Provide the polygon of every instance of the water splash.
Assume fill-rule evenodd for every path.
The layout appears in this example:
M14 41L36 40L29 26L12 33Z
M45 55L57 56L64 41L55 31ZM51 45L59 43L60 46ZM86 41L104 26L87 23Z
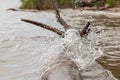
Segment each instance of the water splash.
M96 37L95 33L91 33L88 37L84 38L81 39L81 38L78 31L73 29L74 30L70 29L72 30L68 30L65 34L65 38L62 38L54 42L46 52L45 54L44 52L40 59L41 66L40 73L41 75L42 73L50 64L55 62L55 61L61 57L63 58L65 58L63 57L68 58L72 60L78 65L80 69L84 69L89 66L94 62L95 62L95 59L102 55L102 52L100 48L95 46L97 39L97 35Z

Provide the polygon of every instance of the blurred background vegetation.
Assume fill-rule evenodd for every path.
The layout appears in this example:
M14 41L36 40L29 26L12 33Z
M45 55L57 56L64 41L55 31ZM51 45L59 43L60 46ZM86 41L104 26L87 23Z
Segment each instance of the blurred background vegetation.
M24 9L36 9L41 10L52 9L53 6L52 1L58 2L57 3L59 8L74 8L74 7L76 0L22 0L22 3L21 8ZM94 6L101 7L105 6L106 4L110 6L108 7L120 7L120 0L106 0L104 5L101 1L103 0L98 0L95 4L94 2Z
M106 0L106 4L107 4L111 7L120 7L120 0Z
M109 5L109 7L120 7L120 0L106 0L104 5L101 1L103 0L99 1L101 0L99 0L94 4L98 7L102 7L106 5Z
M52 3L53 1L57 2L59 8L70 8L74 7L75 0L22 0L22 3L21 8L24 9L36 9L41 10L52 9L53 5Z

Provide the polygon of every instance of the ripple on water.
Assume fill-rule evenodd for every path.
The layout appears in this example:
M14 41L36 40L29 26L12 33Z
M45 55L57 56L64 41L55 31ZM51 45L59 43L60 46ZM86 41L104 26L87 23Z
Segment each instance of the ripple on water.
M44 35L45 34L41 32L44 31L49 34L46 35L50 35L49 32L42 29L38 30L38 28L33 29L33 25L31 25L17 21L24 17L37 20L39 21L39 19L43 22L48 23L46 24L51 24L60 28L59 24L54 22L53 16L53 12L40 12L38 13L22 12L2 11L4 12L0 12L1 17L0 21L1 21L0 27L2 32L2 35L0 35L0 79L3 80L37 80L39 75L40 75L40 70L43 62L44 65L45 60L48 61L50 56L52 55L47 55L47 59L43 56L44 57L40 56L48 50L52 45L51 45L55 38L39 37L30 37L31 35L34 36L39 35ZM83 55L79 54L83 60L83 62L86 62L85 66L92 61L94 62L88 67L90 68L85 69L82 74L85 79L88 80L93 80L100 79L101 75L102 76L102 80L111 80L111 75L109 78L108 71L104 70L98 63L94 63L95 56L97 56L98 58L97 52L93 53L93 52L97 50L93 49L96 47L99 48L95 45L92 45L92 47L91 47L91 43L95 43L94 42L95 39L96 41L96 37L90 37L93 41L93 42L89 43L89 40L82 43L87 44L87 46L83 45L81 53L85 53ZM91 15L92 19L91 20L94 25L91 25L98 29L98 27L104 31L103 36L104 34L103 38L100 38L101 44L100 44L101 46L107 49L113 42L113 45L119 46L120 42L119 36L120 36L119 32L119 28L113 28L115 26L118 27L119 25L119 19L114 19L103 17L99 17L99 18L92 16ZM112 48L111 53L106 51L104 56L97 60L106 69L110 70L113 74L116 77L120 79L119 66L119 50L113 49ZM88 16L84 15L83 11L81 15L78 10L75 12L71 10L64 11L63 9L63 14L68 14L64 16L66 21L75 27L79 29L80 28L89 20L89 14ZM7 6L9 3L11 8L11 2L10 0L4 1L6 2L4 3L8 2ZM91 54L87 55L89 51L93 54ZM114 40L118 41L118 45L116 41L114 44ZM44 59L44 61L40 62L42 61L39 59ZM19 37L16 37L16 34L19 36ZM109 44L107 45L102 45L102 44ZM111 42L111 39L115 39L113 40ZM7 5L3 5L1 6L5 6ZM15 35L15 36L11 36L11 35ZM22 36L24 36L25 37L20 37ZM74 47L70 47L73 48L74 50ZM88 49L84 48L87 47ZM94 59L90 58L93 57ZM113 27L112 28L108 28L111 27ZM57 43L58 42L54 43L57 44ZM53 46L56 47L56 45ZM88 60L88 62L85 61ZM49 18L51 19L46 19ZM76 23L75 25L73 24ZM59 44L58 47L60 46ZM53 49L54 50L57 48ZM113 62L115 63L110 63ZM107 76L108 78L106 79Z
M0 45L1 45L0 48L0 65L1 63L0 68L0 79L5 80L16 80L20 79L24 80L28 79L33 80L37 80L39 73L39 71L38 73L40 65L39 60L40 58L42 53L44 53L49 46L52 41L54 41L54 38L40 37L15 37L15 38L11 40L10 38L6 38L2 39Z

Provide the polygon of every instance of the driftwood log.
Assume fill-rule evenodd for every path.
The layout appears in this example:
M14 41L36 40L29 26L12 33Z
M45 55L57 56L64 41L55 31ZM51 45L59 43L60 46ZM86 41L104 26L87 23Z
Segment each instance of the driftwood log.
M10 11L8 10L13 11L19 11L19 10L14 8L10 8L6 10Z
M80 74L80 72L78 66L77 67L76 63L69 59L64 59L60 60L55 60L58 61L50 64L52 65L47 68L49 69L46 69L43 73L40 78L40 80L83 80ZM59 35L63 35L66 34L67 31L69 36L69 34L71 35L72 33L71 34L70 30L73 31L73 34L75 33L76 35L75 31L76 32L80 33L78 35L82 37L87 34L89 30L88 27L90 26L90 22L86 23L88 24L86 25L85 26L81 31L79 30L74 29L63 20L60 15L58 8L55 7L57 21L62 25L64 26L65 31L61 31L51 26L49 26L45 24L38 22L26 19L21 19L22 21L33 24L37 26L41 27L54 32ZM72 40L74 40L73 37ZM75 35L72 35L73 36Z
M78 66L72 61L67 59L66 59L59 61L55 63L48 67L50 68L44 72L42 76L41 74L42 78L41 76L40 80L83 80L80 73Z
M82 38L85 34L86 35L89 33L90 29L88 29L90 25L90 22L88 22L82 30L81 30L80 35Z
M35 25L46 29L56 33L56 34L61 35L65 33L64 31L61 31L51 26L49 26L45 24L35 21L27 19L21 19L21 21L22 21L33 24ZM80 32L80 36L82 37L86 35L86 33L87 35L90 29L88 29L90 25L90 22L88 22L85 26Z
M47 29L56 33L59 35L62 35L64 32L57 29L51 26L49 26L45 24L38 22L26 19L21 19L21 21L22 21L33 24L40 27Z

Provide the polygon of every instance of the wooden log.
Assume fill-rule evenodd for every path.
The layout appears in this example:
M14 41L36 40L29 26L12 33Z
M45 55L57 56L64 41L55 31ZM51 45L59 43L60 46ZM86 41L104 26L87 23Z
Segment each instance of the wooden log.
M77 66L73 61L69 60L61 60L63 61L59 61L53 64L47 69L45 70L47 71L43 72L43 74L41 76L40 80L83 80L80 74L79 68Z
M64 32L57 29L51 26L49 26L45 24L38 22L26 19L21 19L21 21L22 21L33 24L37 26L39 26L43 28L47 29L54 32L59 35L62 35Z
M6 10L10 11L8 10L15 11L19 11L19 10L14 8L10 8Z

